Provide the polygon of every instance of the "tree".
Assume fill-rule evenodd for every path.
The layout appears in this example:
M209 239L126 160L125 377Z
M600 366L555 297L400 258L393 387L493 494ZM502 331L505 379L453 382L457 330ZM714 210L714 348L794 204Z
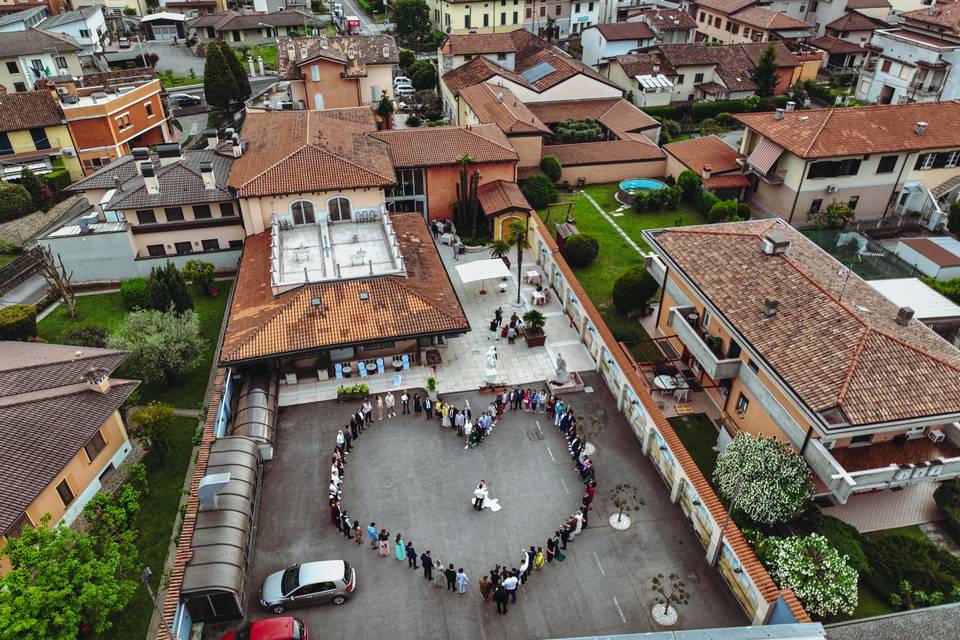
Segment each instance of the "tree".
M395 109L393 101L388 96L386 91L383 91L376 110L382 121L384 130L391 128L391 118Z
M571 266L580 268L588 266L597 256L599 252L599 241L595 238L587 234L579 233L566 239L563 246L562 255Z
M556 26L556 19L551 16L547 17L546 25L543 36L547 43L551 43L557 37L559 30Z
M69 317L76 318L76 307L75 296L71 282L73 272L67 273L63 265L62 258L58 253L59 267L53 256L51 250L48 246L39 245L36 251L38 272L43 278L50 289L52 295L66 307Z
M130 351L127 363L135 374L148 382L171 384L180 376L196 366L206 342L201 336L199 321L193 309L179 314L173 311L142 310L130 313L121 326L108 340L108 345L112 348Z
M617 523L622 523L624 511L628 512L637 511L645 502L640 495L637 487L629 484L617 484L614 488L611 494L611 499L613 503L618 509L616 520ZM612 515L610 519L612 524L614 520ZM629 515L626 526L629 526Z
M152 401L145 407L130 414L129 419L131 424L130 435L147 449L155 452L162 459L169 448L170 433L173 425L174 409L172 405L157 401Z
M721 495L732 502L731 509L735 507L744 513L754 522L768 524L787 521L805 508L812 493L811 473L805 461L785 443L781 442L774 437L756 437L741 431L719 455L714 473L714 480Z
M659 605L663 607L665 616L670 616L671 610L676 605L689 603L690 595L687 591L685 584L678 574L672 573L665 577L662 573L651 579L651 584L652 590L655 594L655 602Z
M494 258L500 258L502 259L508 256L511 246L509 242L501 237L492 241L490 249L490 255Z
M527 201L533 209L541 209L556 201L559 193L556 187L550 179L542 175L534 175L522 182L520 186L522 192Z
M954 586L948 594L940 591L929 592L914 588L909 581L904 580L899 583L899 592L889 594L889 600L893 606L903 609L911 609L923 607L940 605L946 601L953 602L960 600L960 586Z
M410 78L415 89L419 91L432 90L436 88L437 82L437 76L436 67L428 60L418 60L411 68L411 74Z
M423 35L428 30L430 23L430 10L425 0L398 0L393 6L393 20L397 34L410 39Z
M960 201L954 200L950 206L949 215L947 223L947 227L950 232L955 235L960 235Z
M33 305L25 304L12 304L0 309L0 340L19 341L27 341L37 336L36 309Z
M810 220L816 224L816 226L822 229L837 230L842 230L855 220L855 212L846 204L841 202L833 201L831 204L810 215Z
M638 264L629 269L614 282L612 293L613 303L620 311L626 313L635 309L646 309L650 299L659 291L659 283L650 275L642 264Z
M825 537L815 533L807 536L793 536L785 538L769 537L764 541L766 558L771 575L780 587L792 589L808 611L819 617L852 613L857 604L857 594L858 572L847 564L847 556L842 556L830 545Z
M0 222L15 219L34 211L33 207L31 194L22 186L18 184L0 182Z
M217 109L229 110L231 106L238 98L240 94L240 90L228 63L220 47L210 43L206 48L204 74L204 93L206 102Z
M31 197L32 204L35 210L39 210L46 211L53 202L53 195L47 182L36 176L28 167L24 166L21 173L20 185L28 191Z
M774 44L770 42L762 53L757 64L751 72L751 78L756 86L756 95L762 98L773 96L779 79L778 72L777 56Z
M10 559L11 571L0 579L0 637L24 640L74 640L85 626L101 634L111 627L113 616L127 605L137 586L133 575L138 556L132 529L126 529L113 536L74 531L62 524L50 528L50 514L46 514L38 525L25 527L18 537L8 538L0 553Z
M138 54L135 59L136 66L141 67L146 67L155 68L159 61L159 57L156 53L150 52L151 53Z
M180 312L193 308L193 302L183 276L169 259L164 267L154 267L148 280L147 285L151 308L163 312L169 310L172 304L175 311Z
M413 65L416 60L416 54L412 50L406 49L400 49L398 56L398 63L403 70L408 71L411 65Z
M517 272L518 282L522 282L522 268L523 250L527 247L529 236L529 227L528 229L529 220L519 221L521 220L515 220L510 223L508 241L517 248ZM520 304L520 287L518 287L517 296L517 303Z
M805 82L798 80L791 85L789 92L789 99L794 102L795 102L798 107L804 105L808 98L808 94Z
M252 91L247 71L242 63L228 43L224 41L219 45L225 59L237 85L238 92L235 98L236 102L241 103L245 101L252 95Z
M711 207L706 216L707 222L712 223L718 223L731 221L737 219L738 209L738 204L736 200L731 199L716 202Z
M210 262L197 259L190 259L185 264L182 273L183 278L189 280L194 284L200 287L204 292L209 293L212 284L215 276L215 266Z
M555 183L559 181L562 175L562 165L559 160L555 155L547 155L541 160L540 167L543 172L549 179Z
M693 170L687 169L680 173L677 179L677 185L681 192L681 196L684 201L689 203L693 203L700 190L702 189L700 176Z
M471 170L474 162L472 157L466 153L457 160L459 167L459 178L456 187L457 200L454 204L454 225L458 233L475 239L486 231L479 225L480 215L480 206L478 196L478 188L480 176L479 171L475 169Z
M599 123L592 119L585 119L579 120L567 118L556 125L553 138L557 144L569 144L589 142L603 141L606 137L604 130Z

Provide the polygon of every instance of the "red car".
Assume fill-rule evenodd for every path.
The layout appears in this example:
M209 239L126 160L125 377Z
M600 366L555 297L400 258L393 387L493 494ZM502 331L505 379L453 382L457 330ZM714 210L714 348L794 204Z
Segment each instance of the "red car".
M259 620L248 624L235 631L228 632L221 640L308 640L308 630L302 619L289 616L283 616Z

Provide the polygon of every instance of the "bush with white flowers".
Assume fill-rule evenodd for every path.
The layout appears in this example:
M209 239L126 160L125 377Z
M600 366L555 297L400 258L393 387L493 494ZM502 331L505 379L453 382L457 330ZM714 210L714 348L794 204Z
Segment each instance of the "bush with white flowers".
M804 537L794 536L786 538L766 538L768 567L773 578L781 588L791 588L809 612L819 617L852 613L857 606L858 596L857 588L858 572L847 564L848 558L829 545L826 538L816 533Z
M721 494L729 500L736 493L736 507L757 523L770 524L787 521L805 508L813 490L811 471L805 461L786 444L772 437L768 438L756 437L742 432L719 454L714 474L714 480Z

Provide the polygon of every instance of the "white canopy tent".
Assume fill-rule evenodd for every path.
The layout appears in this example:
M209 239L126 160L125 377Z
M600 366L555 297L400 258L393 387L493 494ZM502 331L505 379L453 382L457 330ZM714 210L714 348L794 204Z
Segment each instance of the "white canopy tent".
M478 281L483 281L489 279L510 277L510 272L503 260L497 258L470 262L455 266L462 282L466 283ZM480 293L485 293L485 288L482 284Z

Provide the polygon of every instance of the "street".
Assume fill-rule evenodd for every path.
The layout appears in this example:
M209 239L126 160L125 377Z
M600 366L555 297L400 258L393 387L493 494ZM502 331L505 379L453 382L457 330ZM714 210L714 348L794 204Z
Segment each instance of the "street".
M380 33L378 26L370 18L359 6L355 0L339 0L343 5L344 15L354 15L359 18L361 25L361 34L366 35L375 35Z

